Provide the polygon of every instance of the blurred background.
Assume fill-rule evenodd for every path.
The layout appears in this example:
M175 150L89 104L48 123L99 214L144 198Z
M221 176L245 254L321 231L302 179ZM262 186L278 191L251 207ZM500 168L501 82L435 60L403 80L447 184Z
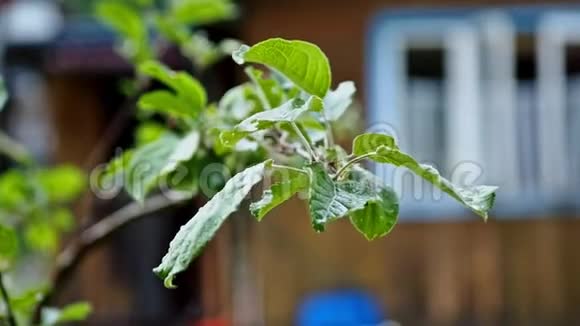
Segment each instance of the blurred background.
M457 175L500 186L496 208L487 224L445 199L427 198L383 167L376 167L389 182L400 182L402 215L398 226L388 237L369 243L344 220L331 225L325 233L312 232L303 202L295 199L258 224L245 213L232 217L189 271L180 277L178 290L166 290L152 272L179 226L191 217L196 205L166 210L128 226L86 256L72 272L54 300L87 299L95 308L88 324L135 325L170 323L198 325L316 325L315 314L357 313L406 325L571 325L580 323L580 255L576 247L580 234L580 98L580 6L522 1L408 1L366 0L362 1L302 0L286 1L242 0L239 19L207 28L211 40L235 36L250 45L271 36L306 40L318 44L331 60L334 84L349 79L357 83L362 115L369 130L387 130L397 135L403 149L438 167L444 175ZM113 51L115 34L97 22L92 13L95 0L0 0L0 66L11 95L8 108L0 114L0 127L29 148L41 163L76 163L88 172L113 157L116 148L131 145L135 120L125 107L119 81L132 74L132 67ZM243 78L240 70L227 58L199 77L213 100ZM80 222L96 220L130 200L122 194L107 202L86 195L75 207ZM184 66L178 51L166 51L164 61L173 66Z

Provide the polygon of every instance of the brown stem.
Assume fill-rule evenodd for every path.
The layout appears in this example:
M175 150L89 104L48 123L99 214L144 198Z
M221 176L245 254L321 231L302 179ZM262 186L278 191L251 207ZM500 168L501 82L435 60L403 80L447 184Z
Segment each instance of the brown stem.
M109 236L115 231L133 221L141 217L179 203L182 201L168 200L165 195L161 194L149 198L144 203L132 202L100 220L99 221L83 231L68 244L60 253L57 257L53 277L55 284L59 283L65 274L75 266L78 261L86 251Z
M168 200L165 195L160 194L148 198L144 203L132 202L100 220L80 233L70 241L68 245L57 255L55 265L52 276L53 284L51 292L47 293L40 304L37 307L35 314L35 320L40 320L40 308L52 298L56 296L62 287L62 283L73 270L87 251L103 241L116 231L133 221L152 213L184 202L184 200Z

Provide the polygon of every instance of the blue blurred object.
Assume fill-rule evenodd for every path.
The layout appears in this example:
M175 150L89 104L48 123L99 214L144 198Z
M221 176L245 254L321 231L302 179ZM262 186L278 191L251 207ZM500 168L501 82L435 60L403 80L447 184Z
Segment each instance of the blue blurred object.
M321 326L332 325L367 326L380 324L386 317L376 299L371 295L363 291L357 290L332 290L334 291L322 292L310 295L305 299L299 307L297 313L297 326Z

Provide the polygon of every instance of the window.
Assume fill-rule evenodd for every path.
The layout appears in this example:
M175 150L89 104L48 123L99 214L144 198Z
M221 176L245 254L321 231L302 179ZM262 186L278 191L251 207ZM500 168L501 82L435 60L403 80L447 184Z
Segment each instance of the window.
M458 10L404 11L383 13L375 20L370 32L367 65L370 128L395 134L404 150L415 155L425 163L433 164L454 181L465 184L476 183L496 184L501 187L494 215L506 217L526 217L541 216L547 213L566 213L579 207L580 161L580 135L580 64L580 18L580 7L525 7ZM450 199L436 193L428 185L387 166L375 167L402 196L402 219L449 218L463 218L466 214L451 203Z

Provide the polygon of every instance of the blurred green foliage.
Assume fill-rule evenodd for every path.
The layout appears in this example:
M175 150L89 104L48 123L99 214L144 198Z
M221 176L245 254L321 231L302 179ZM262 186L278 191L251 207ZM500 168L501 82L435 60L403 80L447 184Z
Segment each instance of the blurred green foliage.
M74 227L75 221L70 205L86 188L86 175L78 168L71 165L60 165L52 167L42 167L28 159L15 161L16 165L0 174L0 267L1 285L4 290L4 311L0 315L8 325L15 323L26 325L31 324L38 305L51 286L50 267L44 272L44 276L34 281L29 280L27 273L21 273L34 259L40 262L54 260L63 238ZM52 308L52 313L45 314L51 318L41 320L43 325L53 325L67 321L78 320L81 316L74 307L63 310L60 318L54 318L56 312L61 313L57 308ZM0 150L7 158L18 159L11 146L18 146L18 151L22 151L21 145L2 134L3 139L7 140ZM5 89L0 84L0 95L5 93ZM89 312L84 304L85 316ZM27 152L21 157L31 157Z
M100 19L117 33L119 37L119 52L137 66L148 60L155 59L158 55L157 47L164 42L159 42L159 37L178 46L184 56L190 59L193 65L198 69L205 69L228 54L240 44L236 41L229 39L216 43L209 40L205 32L199 30L199 27L217 22L235 19L238 11L236 5L230 0L176 0L156 2L148 1L129 1L101 0L96 3L96 13Z

